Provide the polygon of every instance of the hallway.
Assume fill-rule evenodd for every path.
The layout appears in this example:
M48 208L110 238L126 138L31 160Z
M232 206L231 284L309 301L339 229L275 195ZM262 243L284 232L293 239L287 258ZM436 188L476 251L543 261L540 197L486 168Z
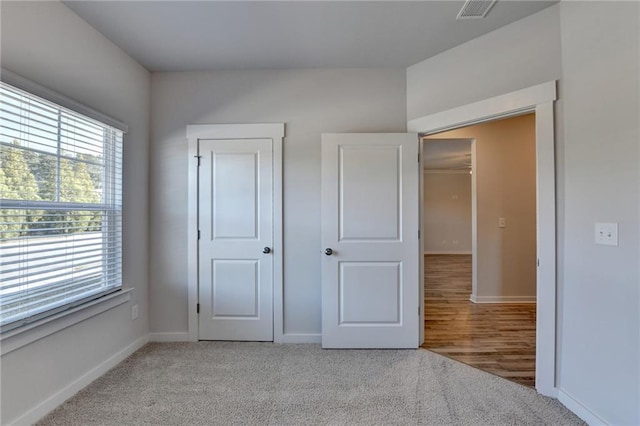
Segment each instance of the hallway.
M475 304L469 301L471 290L471 255L425 255L425 342L423 347L437 353L516 382L525 386L535 387L536 304Z

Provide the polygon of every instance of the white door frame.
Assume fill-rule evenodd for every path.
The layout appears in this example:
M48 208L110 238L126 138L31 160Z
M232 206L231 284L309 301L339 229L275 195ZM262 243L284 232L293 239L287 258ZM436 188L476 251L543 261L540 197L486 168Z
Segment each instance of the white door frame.
M556 345L556 219L555 196L555 163L554 102L557 98L556 89L556 80L545 83L452 109L411 120L407 123L408 131L428 135L484 122L535 112L536 140L537 204L537 244L538 266L537 282L536 365L536 389L540 394L557 397L555 385ZM424 327L424 309L421 309L422 316L421 327Z
M285 128L284 123L264 123L262 124L222 124L188 125L187 132L189 161L188 170L188 260L187 264L188 274L187 278L188 292L188 333L190 341L198 341L198 315L197 311L198 295L198 194L199 189L198 174L198 140L222 139L226 140L269 139L273 140L273 275L273 329L274 342L282 343L283 337L283 220L282 150Z

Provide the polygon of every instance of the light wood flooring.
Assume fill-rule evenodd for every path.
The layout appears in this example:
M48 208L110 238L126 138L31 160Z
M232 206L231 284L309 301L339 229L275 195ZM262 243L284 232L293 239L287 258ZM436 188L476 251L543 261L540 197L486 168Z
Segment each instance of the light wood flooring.
M425 342L423 347L437 353L527 386L535 387L535 346L536 304L475 304L469 301L471 290L471 255L425 255Z

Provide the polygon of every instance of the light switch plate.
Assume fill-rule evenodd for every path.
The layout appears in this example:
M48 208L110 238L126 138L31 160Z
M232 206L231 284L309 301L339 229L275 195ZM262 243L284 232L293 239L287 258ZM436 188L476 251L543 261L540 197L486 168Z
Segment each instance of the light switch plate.
M595 243L599 245L618 246L618 223L595 223Z

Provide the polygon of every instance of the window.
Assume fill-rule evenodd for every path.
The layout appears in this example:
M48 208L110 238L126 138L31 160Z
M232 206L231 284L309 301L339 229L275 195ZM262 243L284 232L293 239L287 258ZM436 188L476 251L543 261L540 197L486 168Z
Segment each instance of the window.
M95 299L120 289L122 284L122 157L123 131L0 81L0 323L3 332Z

